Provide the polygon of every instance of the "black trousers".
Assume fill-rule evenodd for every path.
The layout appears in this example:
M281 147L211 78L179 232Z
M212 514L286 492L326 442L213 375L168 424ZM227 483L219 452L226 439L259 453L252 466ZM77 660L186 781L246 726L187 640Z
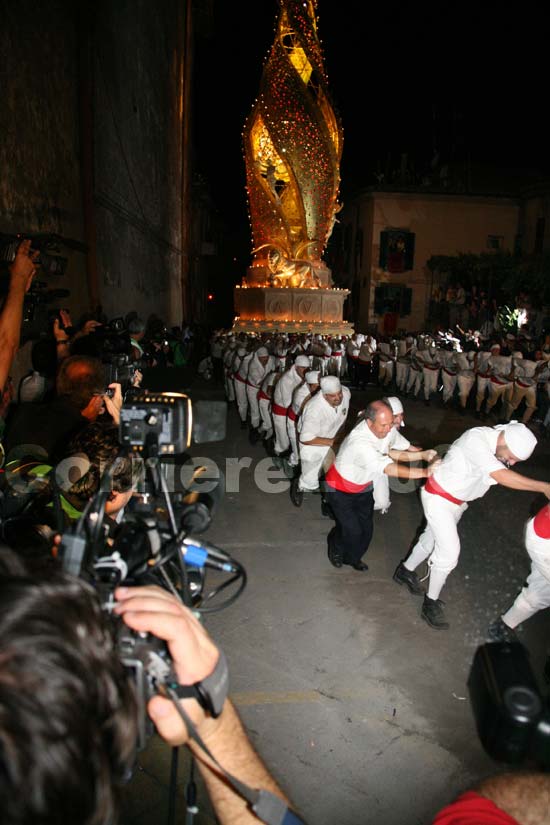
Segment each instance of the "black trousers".
M325 489L325 497L332 511L336 522L335 526L329 534L328 541L334 552L340 556L344 564L352 565L358 563L366 552L372 539L373 531L373 521L374 501L372 489L359 493L348 493L335 490L327 485Z

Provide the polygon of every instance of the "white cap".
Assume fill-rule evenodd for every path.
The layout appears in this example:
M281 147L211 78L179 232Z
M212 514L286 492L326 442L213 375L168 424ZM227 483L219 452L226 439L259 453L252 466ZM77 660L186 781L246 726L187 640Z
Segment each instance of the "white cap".
M259 347L255 354L259 357L261 357L268 356L269 354L268 350L266 347L262 346L263 347Z
M330 376L325 376L320 379L320 384L321 390L323 394L331 394L338 393L341 389L341 384L340 379L336 376L328 375Z
M523 353L520 351L516 351L512 353L512 357L518 360L521 359L523 359Z
M496 350L500 351L501 348L499 344L492 344L490 347L490 351Z
M312 370L305 373L305 379L306 383L311 384L319 384L319 379L320 371L316 370Z
M521 423L516 422L512 422L502 428L506 445L517 459L521 461L528 459L531 455L537 443L537 439L528 427Z
M404 410L402 403L398 397L388 397L387 400L391 408L394 415L403 414Z
M239 347L237 351L237 355L241 357L243 357L245 356L247 352L246 348L242 347Z
M294 363L294 366L299 367L309 367L310 365L310 360L308 356L304 355L298 355Z

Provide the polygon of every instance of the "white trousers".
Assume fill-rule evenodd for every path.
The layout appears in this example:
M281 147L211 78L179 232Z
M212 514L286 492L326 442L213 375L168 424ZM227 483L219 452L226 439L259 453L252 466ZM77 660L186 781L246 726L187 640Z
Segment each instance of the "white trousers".
M412 391L415 396L418 396L422 382L423 378L422 370L416 369L411 366L409 372L406 389L407 393Z
M296 421L287 416L287 431L291 449L291 453L288 462L291 466L295 467L299 464L300 460L296 426Z
M428 591L428 597L437 600L449 574L457 565L460 553L460 543L457 526L468 505L464 503L460 505L454 504L443 497L428 492L422 487L421 494L421 500L427 523L426 527L405 563L405 567L411 571L415 569L423 562L427 560L430 568L430 577Z
M443 391L442 398L444 404L452 400L457 382L457 378L456 374L452 375L450 374L443 368L441 371L441 375L443 386Z
M519 406L524 398L526 403L526 409L522 418L523 423L527 423L530 419L537 406L536 401L536 385L529 387L523 387L516 383L511 396L507 402L507 409L504 417L509 420L514 412Z
M394 362L391 360L386 361L379 358L379 383L385 386L391 383L393 377L394 371Z
M395 365L396 373L396 382L398 389L404 392L407 388L410 365L408 364L397 361Z
M224 374L224 379L225 393L228 401L231 402L235 401L234 383L232 376L230 372L226 370Z
M465 371L464 373L460 373L457 377L457 381L460 403L462 408L466 407L469 395L475 382L475 376L473 372Z
M426 400L429 400L430 395L437 392L438 387L439 369L432 369L424 367L422 371L423 375L424 391L424 396Z
M272 418L275 435L275 440L274 449L275 453L280 454L286 452L290 445L287 429L287 416L276 414L272 412Z
M319 477L323 469L329 469L324 467L325 460L328 456L330 462L335 457L331 447L323 446L319 446L305 445L300 443L299 447L301 468L301 472L299 480L299 489L306 491L311 491L319 489Z
M266 434L268 438L271 435L273 428L271 413L271 401L262 397L258 402L261 421L261 428Z
M481 376L477 375L476 398L476 410L479 412L484 401L486 396L490 379L486 377Z
M258 400L258 394L259 388L248 385L246 385L246 390L248 405L250 412L250 423L253 428L258 428L260 423L260 416Z
M502 619L509 627L514 628L539 611L550 606L550 539L539 538L535 533L533 527L533 518L526 525L525 542L526 548L531 560L531 571L524 586L507 612L503 614Z
M497 384L496 382L490 381L488 386L489 390L488 398L486 404L486 411L489 412L497 403L501 398L504 409L506 408L507 402L512 396L514 384L512 382L505 384Z
M237 405L239 414L241 421L246 421L247 417L248 408L247 385L243 382L237 379L234 379L234 386Z

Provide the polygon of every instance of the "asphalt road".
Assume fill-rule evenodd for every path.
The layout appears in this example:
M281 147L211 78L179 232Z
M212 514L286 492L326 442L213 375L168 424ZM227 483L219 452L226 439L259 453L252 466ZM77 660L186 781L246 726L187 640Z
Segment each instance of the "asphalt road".
M226 652L231 674L231 693L256 747L310 825L427 825L436 811L481 778L510 768L486 754L478 738L467 683L474 653L486 640L487 625L511 603L530 568L522 540L523 524L543 502L539 496L495 487L481 500L472 503L460 524L462 555L442 594L451 626L448 631L434 631L420 617L421 600L393 582L391 573L407 552L421 524L422 512L417 490L396 482L392 485L392 505L387 515L375 514L375 535L367 556L369 572L333 568L327 559L326 536L333 522L321 516L319 496L305 496L302 508L293 507L283 473L272 471L262 445L251 446L233 408L228 409L226 439L192 448L195 462L210 461L224 473L227 490L205 538L223 548L243 564L249 580L242 594L227 608L204 617L206 627ZM153 736L125 793L123 825L165 822L170 781L170 748ZM445 409L436 401L428 408L422 401L405 400L407 438L426 447L449 445L463 430L481 423L471 415ZM527 621L520 632L542 694L549 692L541 677L549 640L550 610ZM540 440L533 456L519 467L521 472L540 479L549 477L550 440ZM188 762L181 756L177 822L185 821L182 785L188 779ZM371 386L364 392L351 391L354 410L384 393ZM196 824L215 822L201 789ZM222 580L208 572L204 592L212 590ZM197 386L199 397L216 397L216 392Z

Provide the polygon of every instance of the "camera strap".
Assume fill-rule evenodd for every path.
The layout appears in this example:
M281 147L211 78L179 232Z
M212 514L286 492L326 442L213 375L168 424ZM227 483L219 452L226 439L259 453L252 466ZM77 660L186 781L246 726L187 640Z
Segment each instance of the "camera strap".
M168 697L172 699L178 713L184 722L191 737L213 762L234 790L247 801L254 814L267 825L305 825L304 821L288 808L284 800L269 791L253 789L226 771L212 754L207 746L203 741L193 723L178 701L178 692L167 685L163 685L164 689Z

